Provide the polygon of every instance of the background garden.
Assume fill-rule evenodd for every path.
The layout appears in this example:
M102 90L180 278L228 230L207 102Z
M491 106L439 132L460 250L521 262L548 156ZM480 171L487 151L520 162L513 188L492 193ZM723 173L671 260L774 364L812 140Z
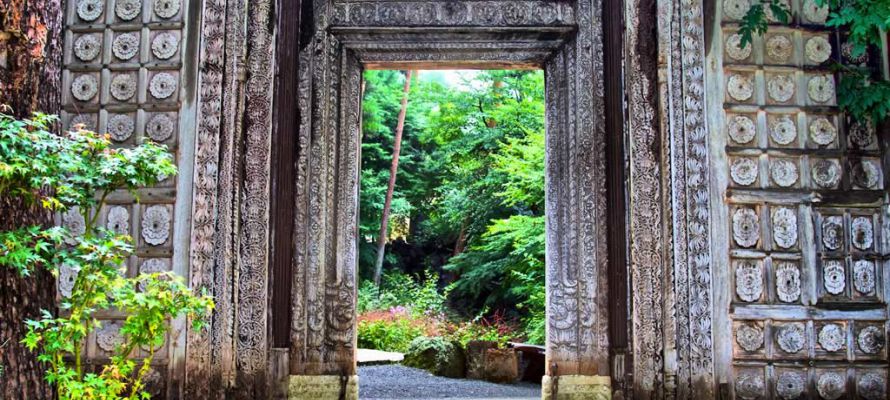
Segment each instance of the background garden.
M385 254L379 287L373 282L381 220L388 187L406 74L399 71L369 71L365 73L360 211L360 236L359 347L409 353L407 363L412 363L412 354L433 347L466 347L471 340L487 340L502 348L510 341L544 344L544 79L542 71L423 71L412 76L386 238Z

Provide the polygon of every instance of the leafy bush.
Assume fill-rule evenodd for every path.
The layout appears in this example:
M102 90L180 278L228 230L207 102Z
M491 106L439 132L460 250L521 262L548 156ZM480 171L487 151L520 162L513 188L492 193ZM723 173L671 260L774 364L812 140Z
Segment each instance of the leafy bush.
M0 113L0 194L17 197L55 212L76 212L84 214L84 227L76 233L62 227L31 226L0 233L0 264L15 269L24 277L38 267L49 268L56 277L62 264L76 273L73 290L60 303L61 317L45 309L40 319L27 321L28 332L22 341L29 349L38 351L38 359L47 364L46 379L57 387L59 399L126 399L148 398L142 380L148 372L155 352L163 343L171 319L185 315L192 319L197 329L203 324L200 317L212 310L213 302L208 296L196 296L185 285L182 278L170 273L143 274L131 279L122 275L125 261L134 254L132 238L102 228L97 222L108 195L117 190L126 190L135 196L138 188L152 185L176 172L172 159L164 146L147 143L128 149L112 149L109 138L82 129L56 136L47 129L55 121L53 117L38 114L31 120L18 120ZM115 349L109 363L97 373L84 373L82 350L91 332L101 326L95 314L112 309L128 313L120 331L123 341ZM144 349L149 354L137 362L136 349Z
M436 375L449 377L460 378L464 377L465 359L463 347L443 337L418 337L411 342L404 359L403 364L407 366L423 369L428 371Z
M395 271L387 271L383 276L380 288L376 287L372 281L366 280L361 283L359 290L359 296L357 305L359 313L375 310L384 310L396 307L404 307L416 315L429 315L444 314L446 310L445 304L450 288L440 292L438 288L439 275L428 271L423 278L419 281L406 274Z
M439 321L425 316L415 317L410 314L407 309L400 307L395 307L389 310L383 310L373 311L361 314L358 319L358 344L360 348L365 348L406 353L410 344L415 338L423 336L432 336L439 333Z
M514 326L505 319L503 311L498 311L488 317L478 316L474 320L461 323L452 327L446 336L451 340L459 343L462 347L466 348L468 342L473 341L486 341L495 342L499 348L506 348L508 342L517 338L516 330Z

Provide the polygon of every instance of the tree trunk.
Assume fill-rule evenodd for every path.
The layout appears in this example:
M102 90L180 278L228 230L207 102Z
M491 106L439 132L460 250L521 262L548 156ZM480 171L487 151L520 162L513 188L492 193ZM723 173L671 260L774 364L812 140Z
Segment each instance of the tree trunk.
M61 62L62 2L49 0L4 0L0 5L0 105L4 106L3 112L20 118L29 116L36 111L57 114L60 108L61 88ZM54 311L55 279L44 269L40 269L27 278L22 278L10 268L0 266L0 369L0 399L49 399L55 397L52 388L44 381L44 366L36 361L36 355L19 343L25 333L25 320L38 318L41 308ZM7 230L22 226L38 224L46 225L52 223L52 215L45 210L23 204L17 199L7 197L0 193L0 230Z
M377 256L374 273L374 282L376 286L380 285L381 274L388 229L388 222L398 167L400 148L407 108L408 99L413 70L406 73L402 102L395 133L393 154L388 189L386 195L381 221L381 226L378 238L377 249Z

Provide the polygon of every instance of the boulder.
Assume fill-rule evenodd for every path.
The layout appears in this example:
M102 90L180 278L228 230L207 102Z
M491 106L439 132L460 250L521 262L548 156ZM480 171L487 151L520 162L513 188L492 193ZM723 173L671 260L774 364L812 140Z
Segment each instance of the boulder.
M519 376L518 367L518 357L514 349L510 348L503 349L493 348L486 350L485 357L485 366L484 371L485 379L491 382L500 383L511 383L516 382Z
M403 362L404 365L412 367L426 370L436 375L454 378L463 378L465 371L465 355L460 345L439 337L418 337L412 341Z
M497 343L492 341L469 341L466 346L466 374L467 378L481 380L485 378L485 355L487 350L493 348L497 348Z

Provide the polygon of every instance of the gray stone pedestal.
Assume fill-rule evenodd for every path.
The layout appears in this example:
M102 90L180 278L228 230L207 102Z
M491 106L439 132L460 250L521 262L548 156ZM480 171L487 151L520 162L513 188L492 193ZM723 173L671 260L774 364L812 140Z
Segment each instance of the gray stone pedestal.
M558 377L550 376L544 376L542 380L542 400L607 400L611 399L611 387L610 378L606 376L567 375Z
M318 376L298 375L292 375L289 380L288 391L288 400L358 400L358 376L355 375L346 377L331 375Z

